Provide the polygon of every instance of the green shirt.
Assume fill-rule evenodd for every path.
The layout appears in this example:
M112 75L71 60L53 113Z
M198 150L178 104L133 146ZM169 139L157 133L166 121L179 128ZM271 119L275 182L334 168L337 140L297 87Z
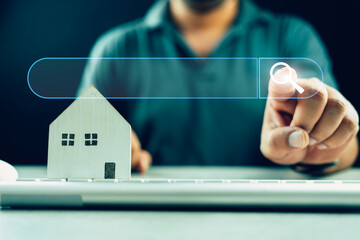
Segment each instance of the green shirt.
M111 102L129 122L141 141L142 147L152 154L154 164L171 165L266 165L271 163L263 157L259 149L262 122L266 100L262 99L125 99ZM225 36L208 57L215 58L240 57L248 58L269 57L306 57L315 60L321 67L324 73L324 82L330 85L335 85L328 56L323 44L311 26L298 18L285 15L275 15L259 8L248 0L240 0L238 15ZM215 76L225 76L224 67L209 67L209 61L200 61L201 71L194 77L186 71L177 71L172 79L168 79L166 84L154 68L149 70L138 69L135 64L115 64L110 61L89 60L78 92L80 93L92 84L105 96L161 96L168 91L176 90L178 96L220 96L231 89L230 85L218 80L208 80ZM196 57L170 19L168 1L159 1L152 7L144 18L128 24L114 28L103 35L96 43L91 53L90 57L174 57ZM255 66L248 66L249 69L233 66L237 61L226 61L226 67L238 69L232 79L244 79L242 83L243 89L251 95L256 94L256 86L252 86L253 82L246 82L246 78ZM155 75L148 83L149 75ZM184 87L185 78L189 85ZM259 73L267 77L269 73Z

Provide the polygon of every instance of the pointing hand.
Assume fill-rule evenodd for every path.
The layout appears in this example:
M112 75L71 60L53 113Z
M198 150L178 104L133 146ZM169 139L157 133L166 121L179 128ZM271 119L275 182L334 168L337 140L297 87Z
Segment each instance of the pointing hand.
M303 89L307 96L315 95L306 99L290 99L290 97L301 97L292 84L288 82L283 84L279 84L272 81L269 82L269 97L267 101L264 118L261 137L261 150L264 156L276 163L280 164L289 165L298 163L315 164L321 164L339 161L338 165L330 168L328 172L339 170L348 167L352 165L356 157L358 149L356 135L359 128L359 118L354 106L342 96L340 92L315 78L305 79L298 79L295 70L291 69L293 78ZM286 68L282 68L275 73L275 78L281 78L285 74L289 75L289 70Z

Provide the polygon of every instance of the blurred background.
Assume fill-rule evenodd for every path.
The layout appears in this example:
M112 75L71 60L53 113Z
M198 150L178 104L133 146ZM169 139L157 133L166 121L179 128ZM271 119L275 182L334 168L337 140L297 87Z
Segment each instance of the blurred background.
M105 31L120 24L142 17L154 1L146 0L127 1L123 0L64 0L60 1L38 0L1 0L0 5L0 133L0 158L12 164L47 164L48 125L73 101L69 100L47 100L36 97L28 87L26 77L27 72L32 63L42 57L86 57L95 41ZM315 28L325 43L332 59L334 72L339 84L341 92L353 103L359 112L360 108L358 69L360 65L359 44L360 5L357 0L331 0L325 1L303 0L254 0L257 4L274 12L294 14L310 22ZM121 104L121 100L112 100L113 105Z

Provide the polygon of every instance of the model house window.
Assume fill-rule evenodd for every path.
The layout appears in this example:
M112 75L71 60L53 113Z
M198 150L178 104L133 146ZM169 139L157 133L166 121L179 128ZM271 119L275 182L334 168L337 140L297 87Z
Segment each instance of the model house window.
M86 133L85 136L85 146L97 146L98 140L98 134L96 133Z
M74 146L74 144L75 134L69 133L62 133L62 140L61 145L64 146Z

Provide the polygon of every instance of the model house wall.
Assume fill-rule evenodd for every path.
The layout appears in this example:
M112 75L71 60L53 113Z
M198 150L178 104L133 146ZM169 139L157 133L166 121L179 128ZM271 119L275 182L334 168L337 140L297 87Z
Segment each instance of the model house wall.
M48 165L48 178L94 178L98 179L111 178L131 178L131 126L127 122L117 111L98 91L93 85L77 99L50 125L49 134Z

